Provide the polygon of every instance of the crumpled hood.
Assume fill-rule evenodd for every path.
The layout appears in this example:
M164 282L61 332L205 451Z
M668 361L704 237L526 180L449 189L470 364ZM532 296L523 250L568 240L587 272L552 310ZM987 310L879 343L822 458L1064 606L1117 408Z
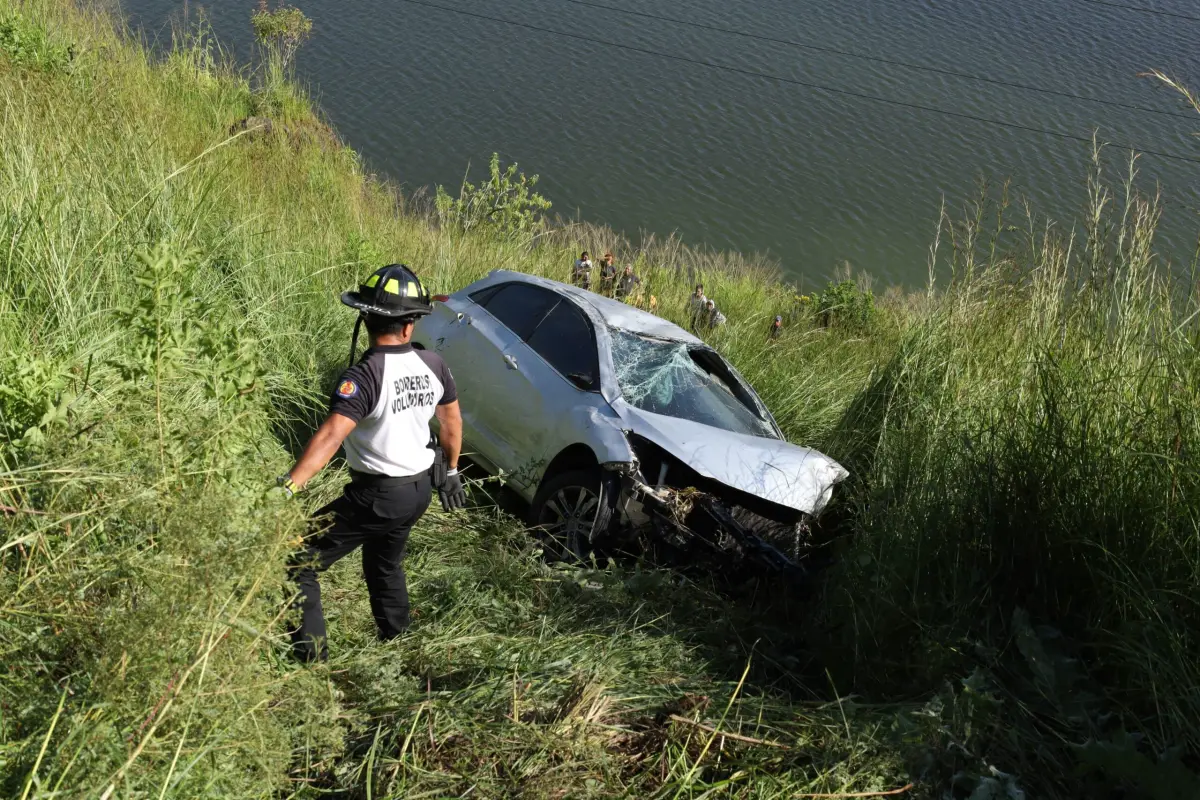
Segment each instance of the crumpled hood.
M729 432L698 423L644 411L619 401L613 407L631 431L652 442L683 461L703 476L739 490L792 509L815 515L822 510L832 495L833 487L849 475L839 463L820 452L778 440Z

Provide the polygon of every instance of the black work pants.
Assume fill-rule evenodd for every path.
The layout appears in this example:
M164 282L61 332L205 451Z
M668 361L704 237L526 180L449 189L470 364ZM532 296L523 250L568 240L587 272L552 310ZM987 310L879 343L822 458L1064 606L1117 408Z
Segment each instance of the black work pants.
M381 639L392 639L402 634L409 625L409 602L403 563L410 530L427 509L431 499L431 480L425 474L417 481L397 486L350 483L345 488L342 496L313 515L316 528L292 562L289 573L299 589L300 626L292 634L294 653L302 661L326 660L326 628L317 575L361 545L363 570L369 593L371 608Z

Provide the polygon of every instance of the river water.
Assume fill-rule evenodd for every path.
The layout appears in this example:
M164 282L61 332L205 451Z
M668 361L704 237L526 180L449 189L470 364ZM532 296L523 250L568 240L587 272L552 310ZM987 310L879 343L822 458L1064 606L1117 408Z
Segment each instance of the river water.
M1085 142L996 124L1000 123L1131 145L1196 161L1145 154L1139 164L1145 187L1161 186L1166 209L1160 248L1183 271L1200 229L1200 115L1188 114L1176 95L1137 74L1158 67L1200 88L1200 6L1193 0L1111 0L1164 14L1118 8L1098 0L604 0L374 0L295 0L314 21L313 38L298 52L297 71L346 142L363 154L369 166L411 190L438 184L457 187L469 163L478 178L494 150L534 174L558 213L609 224L628 234L677 232L689 243L772 255L790 276L812 286L846 262L886 283L922 284L941 200L959 208L981 178L1010 185L1038 211L1069 225L1084 207L1090 148ZM242 60L250 60L252 0L214 0L204 6L217 37ZM178 0L123 0L126 16L150 41L170 41L169 22L197 12ZM985 82L977 77L1177 114L1183 118ZM1124 157L1114 147L1112 173L1120 173ZM693 23L633 16L630 11Z

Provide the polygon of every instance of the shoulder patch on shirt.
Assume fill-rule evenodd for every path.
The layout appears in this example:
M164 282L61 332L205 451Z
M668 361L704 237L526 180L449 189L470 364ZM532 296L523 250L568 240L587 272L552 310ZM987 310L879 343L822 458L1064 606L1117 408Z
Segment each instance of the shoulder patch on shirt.
M336 392L339 397L346 398L350 398L356 396L359 391L359 387L353 380L345 380L340 383Z

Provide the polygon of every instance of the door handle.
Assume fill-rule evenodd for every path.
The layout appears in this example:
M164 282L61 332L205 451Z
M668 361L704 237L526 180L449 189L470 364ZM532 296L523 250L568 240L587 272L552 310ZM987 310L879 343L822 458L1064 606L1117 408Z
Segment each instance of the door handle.
M516 357L510 354L505 354L503 357L506 364L508 368L514 370L518 369L518 363Z

